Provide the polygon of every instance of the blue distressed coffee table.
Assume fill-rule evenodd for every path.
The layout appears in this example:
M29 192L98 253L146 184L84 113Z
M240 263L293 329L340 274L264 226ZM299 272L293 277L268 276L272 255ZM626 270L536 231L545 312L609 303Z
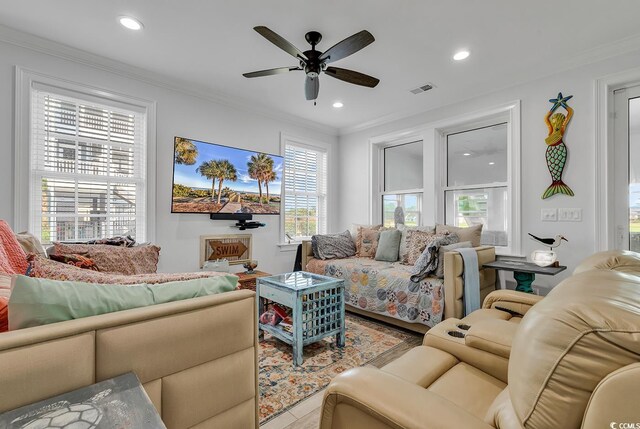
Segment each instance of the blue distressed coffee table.
M256 294L258 302L258 317L265 310L268 301L275 302L292 309L292 332L288 332L280 325L275 326L259 323L259 330L267 332L293 347L293 365L301 365L303 361L303 347L329 336L335 336L337 347L344 347L345 341L345 318L344 281L342 280L305 272L295 272L266 277L257 278Z

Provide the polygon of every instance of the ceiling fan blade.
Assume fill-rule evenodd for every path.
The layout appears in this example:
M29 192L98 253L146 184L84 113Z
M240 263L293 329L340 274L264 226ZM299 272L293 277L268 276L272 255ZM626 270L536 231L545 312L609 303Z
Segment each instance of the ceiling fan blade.
M343 40L330 48L322 54L319 57L320 62L329 63L342 59L362 49L372 43L375 39L371 33L365 30L363 30Z
M282 37L268 28L264 26L255 26L254 30L278 47L293 56L301 60L306 62L308 60L303 53L297 48L292 44Z
M314 78L307 76L305 82L305 96L307 100L313 100L317 99L319 91L319 76Z
M257 71L243 74L244 77L250 78L266 76L274 75L279 74L286 73L290 71L301 70L301 68L297 67L279 67L281 68L276 68L264 70Z
M354 84L368 87L373 88L379 83L379 79L373 77L362 73L346 69L334 67L329 66L323 71L327 75L346 82Z

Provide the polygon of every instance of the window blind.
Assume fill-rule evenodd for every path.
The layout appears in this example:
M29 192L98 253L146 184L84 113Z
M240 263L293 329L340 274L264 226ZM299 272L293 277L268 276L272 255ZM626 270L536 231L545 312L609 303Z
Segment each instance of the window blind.
M125 234L133 236L138 241L145 241L146 159L145 115L133 106L129 109L118 102L111 105L100 103L90 96L84 97L79 94L33 87L31 97L30 182L30 228L45 243L56 241L82 241Z
M306 238L318 233L326 233L327 211L327 155L325 151L289 144L285 144L284 194L284 211L285 233L296 239Z

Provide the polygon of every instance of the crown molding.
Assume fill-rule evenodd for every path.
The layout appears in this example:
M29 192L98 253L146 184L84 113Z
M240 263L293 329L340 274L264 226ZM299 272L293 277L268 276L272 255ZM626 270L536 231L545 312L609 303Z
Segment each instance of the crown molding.
M82 50L2 25L0 25L0 41L9 44L94 68L124 77L136 80L165 89L178 92L242 111L249 112L271 119L288 123L332 136L337 136L339 131L337 128L299 117L232 95L218 92L206 87L154 72Z
M399 120L424 114L441 108L447 106L453 105L481 97L485 95L528 83L533 82L561 73L611 58L619 56L635 51L640 50L640 33L611 43L600 45L577 54L566 59L565 63L561 66L550 71L546 64L537 68L531 69L527 75L536 77L521 80L521 81L461 100L448 104L435 107L406 109L374 119L350 126L342 127L338 129L339 136L343 136L362 131Z

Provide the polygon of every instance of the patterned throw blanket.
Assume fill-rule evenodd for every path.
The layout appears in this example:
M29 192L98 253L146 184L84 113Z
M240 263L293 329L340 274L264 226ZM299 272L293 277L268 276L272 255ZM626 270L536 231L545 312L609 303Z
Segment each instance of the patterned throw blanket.
M206 272L184 273L161 273L130 275L100 272L85 269L55 261L34 254L30 254L28 258L29 264L28 275L32 277L46 278L56 280L63 280L80 281L90 283L131 285L144 283L149 284L155 284L218 276L228 274L226 273Z
M346 258L348 259L325 260L311 259L305 270L315 273L345 280L345 299L347 304L360 309L387 316L410 323L420 323L432 327L443 319L444 300L443 291L445 280L433 277L426 277L416 283L411 281L411 266L404 265L397 262L393 263L378 261L368 258Z

